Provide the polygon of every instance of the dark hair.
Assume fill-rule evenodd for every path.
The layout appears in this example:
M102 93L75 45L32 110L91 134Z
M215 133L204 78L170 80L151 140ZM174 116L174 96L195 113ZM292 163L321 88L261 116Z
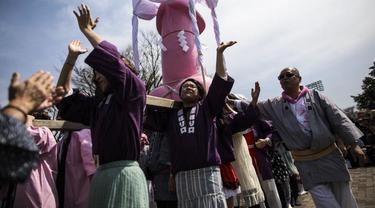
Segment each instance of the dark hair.
M134 74L139 75L140 73L135 67L135 66L132 62L131 60L130 60L126 57L122 55L120 55L120 56L124 63Z
M194 79L190 78L188 79L185 80L185 82L184 80L180 86L179 91L179 95L181 98L181 93L183 84L187 82L188 81L190 81L194 83L197 87L199 96L200 96L200 100L201 100L205 97L206 93L205 90L200 82Z

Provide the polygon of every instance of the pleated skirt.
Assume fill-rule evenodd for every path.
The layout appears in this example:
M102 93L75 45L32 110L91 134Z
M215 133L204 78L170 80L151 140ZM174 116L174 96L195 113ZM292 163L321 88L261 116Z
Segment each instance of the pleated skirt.
M137 161L116 161L102 165L98 168L91 182L89 198L89 208L119 208L123 207L130 208L148 208L149 206L147 185L145 177Z

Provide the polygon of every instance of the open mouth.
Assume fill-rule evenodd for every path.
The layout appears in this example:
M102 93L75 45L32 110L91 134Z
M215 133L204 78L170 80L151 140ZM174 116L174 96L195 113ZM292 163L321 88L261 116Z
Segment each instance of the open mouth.
M187 89L183 91L187 94L193 94L195 92L193 90Z

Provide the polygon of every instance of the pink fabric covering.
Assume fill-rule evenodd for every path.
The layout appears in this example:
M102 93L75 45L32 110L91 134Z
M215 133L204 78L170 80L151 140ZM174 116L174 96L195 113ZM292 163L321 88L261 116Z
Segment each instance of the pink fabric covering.
M14 205L15 208L26 208L24 207L33 208L50 207L54 208L58 206L57 190L56 187L55 182L57 174L57 145L54 137L52 133L48 128L44 127L39 128L33 127L29 127L28 130L33 137L39 149L40 157L40 163L38 168L32 170L31 174L29 178L24 184L17 185L17 190Z
M150 20L154 18L156 16L159 5L156 3L151 2L147 0L134 0L132 1L133 5L133 13L138 17L145 20Z
M64 207L71 208L88 208L88 198L90 186L90 177L95 173L96 169L94 160L92 154L92 148L91 133L89 129L84 129L80 131L72 132L71 137L72 137L69 145L67 154L65 170L65 178Z
M284 92L282 92L282 97L290 103L293 103L294 104L302 97L308 92L308 88L304 86L300 86L301 90L301 91L297 98L295 99L294 99L289 96Z
M158 10L159 4L151 2L147 0L133 0L133 8L132 29L132 39L133 55L133 59L136 69L139 70L140 64L139 54L138 43L138 17L145 20L149 20L153 19L156 15Z

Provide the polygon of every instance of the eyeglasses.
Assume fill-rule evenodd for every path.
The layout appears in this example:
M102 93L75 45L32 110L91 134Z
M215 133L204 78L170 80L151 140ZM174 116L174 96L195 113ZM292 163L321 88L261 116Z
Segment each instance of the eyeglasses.
M288 72L284 74L280 74L278 77L278 80L282 80L286 78L290 78L294 76L296 76L296 74Z

